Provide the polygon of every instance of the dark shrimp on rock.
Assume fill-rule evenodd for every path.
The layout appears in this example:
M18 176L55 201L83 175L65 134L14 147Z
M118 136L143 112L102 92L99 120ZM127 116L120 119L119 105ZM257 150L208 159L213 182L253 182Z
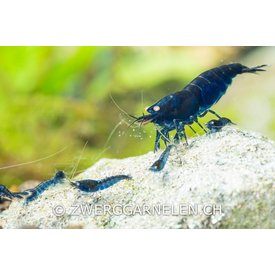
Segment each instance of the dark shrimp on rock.
M170 141L169 132L176 129L176 134L174 138L175 143L177 143L184 137L187 144L187 139L185 131L185 126L191 126L195 122L207 133L206 129L202 126L198 120L198 118L205 116L208 112L214 114L218 119L222 119L217 113L210 109L225 93L233 78L240 74L247 73L254 73L264 71L263 67L267 65L262 65L250 68L238 63L223 65L204 72L194 79L185 87L180 91L176 92L164 97L154 104L146 109L149 114L138 117L134 117L136 122L139 122L142 126L153 122L157 127L154 151L157 151L160 147L160 139L162 139L166 145Z

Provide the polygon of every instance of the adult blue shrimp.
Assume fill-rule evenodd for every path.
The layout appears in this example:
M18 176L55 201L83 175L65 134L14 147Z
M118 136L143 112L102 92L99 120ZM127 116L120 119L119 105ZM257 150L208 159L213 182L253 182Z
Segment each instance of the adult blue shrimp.
M195 122L206 132L205 128L199 123L198 118L203 116L210 112L220 119L221 118L217 113L210 109L225 93L232 81L238 74L249 73L254 73L265 70L261 69L267 65L262 65L250 68L238 63L234 63L232 64L224 65L205 71L193 80L185 87L180 91L176 92L164 97L154 104L146 109L149 114L138 117L134 117L141 125L145 125L149 123L154 123L157 127L154 151L157 151L160 147L160 139L162 139L165 144L170 141L169 132L176 129L176 134L173 140L177 143L184 137L187 144L187 139L185 131L185 126L191 126L191 124Z

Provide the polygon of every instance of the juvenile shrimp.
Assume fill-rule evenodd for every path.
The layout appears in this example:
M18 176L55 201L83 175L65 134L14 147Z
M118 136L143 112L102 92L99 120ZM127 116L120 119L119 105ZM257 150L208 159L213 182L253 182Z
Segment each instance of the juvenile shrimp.
M15 198L21 199L25 199L25 204L27 204L32 201L36 199L45 191L51 187L63 182L63 181L66 177L64 172L62 171L58 171L52 179L42 182L34 188L25 190L21 192L11 192L6 186L2 185L0 185L0 198L8 199L11 200Z
M82 191L91 193L106 189L121 181L122 180L128 180L132 179L132 177L127 175L118 175L114 176L108 177L107 178L100 180L86 179L73 182L70 183L76 188Z
M2 199L8 200L12 200L14 197L13 193L5 186L1 184L0 185L0 200L4 200Z
M33 193L33 189L29 189L21 192L13 192L9 190L6 186L2 185L0 185L0 200L11 200L15 198L19 198L21 199L31 195Z
M44 192L50 188L59 184L63 183L66 178L64 171L58 171L52 179L42 182L34 188L30 189L20 192L11 192L8 188L3 185L0 185L0 199L6 199L11 200L15 198L21 199L25 199L24 205L26 205L35 200ZM106 189L117 183L122 180L126 179L127 180L132 179L132 177L125 175L115 175L117 176L108 177L104 179L100 180L96 180L88 179L76 181L70 181L71 185L80 190L86 192L95 192Z
M171 149L175 146L173 145L168 145L161 155L160 156L158 160L153 163L149 169L151 171L156 172L160 171L164 168L167 161L169 157Z
M210 109L224 94L234 78L239 74L260 72L265 70L261 69L267 65L262 65L250 68L238 63L232 63L234 64L223 65L204 72L197 77L181 90L164 97L154 104L146 109L149 114L138 117L132 116L135 118L135 122L145 125L149 123L154 123L157 127L154 151L157 151L160 147L160 139L162 139L165 143L170 141L169 132L176 129L176 134L173 140L177 143L184 137L187 144L187 139L185 131L185 126L189 126L195 122L207 133L206 129L202 126L198 120L199 117L203 117L209 112L216 116L219 120L221 118L217 113Z
M235 123L233 123L230 119L223 117L217 120L213 119L206 123L206 126L212 133L220 131L224 126L229 125L235 125Z
M34 188L33 189L29 189L25 191L22 192L18 192L17 195L18 197L22 196L23 197L26 195L25 205L37 199L43 192L47 190L51 187L64 182L64 180L66 177L64 172L62 171L58 171L52 179L42 182Z

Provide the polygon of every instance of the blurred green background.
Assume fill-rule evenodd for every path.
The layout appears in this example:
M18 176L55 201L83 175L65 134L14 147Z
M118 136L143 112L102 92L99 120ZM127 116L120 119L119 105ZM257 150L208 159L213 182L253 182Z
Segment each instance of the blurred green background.
M182 89L186 84L203 71L212 67L232 62L239 62L248 66L270 64L266 72L255 75L248 74L237 77L225 95L213 109L222 115L230 118L242 128L260 132L272 139L275 139L275 65L275 47L269 47L0 47L0 168L1 166L0 183L8 186L16 185L30 179L41 180L51 177L58 168L64 170L71 176L75 168L77 173L90 166L100 158L123 158L145 153L153 149L155 131L153 125L148 125L142 128L127 128L130 119L119 110L111 98L126 112L136 115L141 115L145 108L169 93ZM52 155L52 157L30 164L7 169L3 167L37 160ZM208 115L201 122L209 120L214 116Z

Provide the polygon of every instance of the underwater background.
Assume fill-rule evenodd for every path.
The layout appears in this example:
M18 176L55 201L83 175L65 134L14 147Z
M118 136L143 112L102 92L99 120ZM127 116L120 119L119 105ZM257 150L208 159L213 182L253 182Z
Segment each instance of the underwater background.
M213 108L219 114L229 118L243 129L259 132L271 139L275 138L275 47L0 47L0 183L13 188L27 180L43 180L50 177L58 170L64 170L70 178L102 158L123 158L143 154L153 149L155 134L154 125L128 127L132 120L125 113L137 116L142 115L144 108L152 104L165 95L180 90L190 81L205 70L227 63L238 62L250 67L268 63L267 71L257 74L245 74L236 77L227 92ZM204 124L215 117L209 114L200 120ZM188 136L195 136L191 131L187 129ZM195 129L202 134L201 130L194 125Z

